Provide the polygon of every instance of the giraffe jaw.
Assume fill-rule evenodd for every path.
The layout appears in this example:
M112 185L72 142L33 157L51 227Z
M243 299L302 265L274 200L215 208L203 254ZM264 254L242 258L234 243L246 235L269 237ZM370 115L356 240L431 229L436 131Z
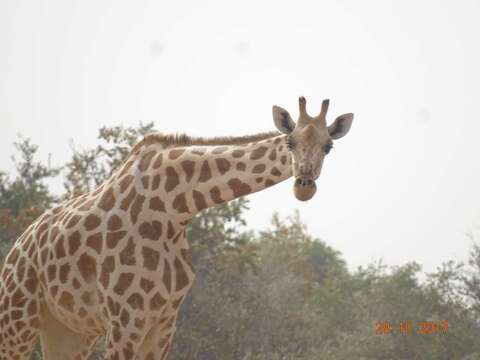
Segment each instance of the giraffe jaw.
M296 198L301 201L307 201L311 199L314 195L316 192L316 185L314 181L312 180L307 181L303 180L303 181L299 178L297 178L294 184L294 193Z

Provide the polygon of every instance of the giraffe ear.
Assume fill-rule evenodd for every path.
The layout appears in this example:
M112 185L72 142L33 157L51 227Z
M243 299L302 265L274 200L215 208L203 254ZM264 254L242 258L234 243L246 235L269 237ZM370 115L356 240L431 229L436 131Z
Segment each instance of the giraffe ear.
M296 125L294 121L292 119L289 113L284 109L278 106L273 106L272 111L274 123L278 130L283 133L287 134L291 133L294 129Z
M329 134L332 139L338 139L346 135L348 132L352 124L354 115L352 113L348 113L340 116L336 118L334 122L329 126L328 125L328 130Z

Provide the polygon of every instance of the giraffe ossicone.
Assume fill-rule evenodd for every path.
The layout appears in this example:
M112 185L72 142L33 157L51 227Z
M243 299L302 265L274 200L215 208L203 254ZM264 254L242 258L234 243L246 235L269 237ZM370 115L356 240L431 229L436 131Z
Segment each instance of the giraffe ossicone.
M29 358L36 341L40 338L45 360L86 359L99 337L106 334L106 359L166 359L176 327L178 311L194 280L185 228L192 217L201 210L262 190L294 175L294 195L301 200L309 200L315 191L315 181L320 174L324 158L332 146L332 141L345 135L351 126L353 114L346 114L338 117L329 127L325 122L328 101L323 101L321 114L313 118L307 114L305 98L299 98L299 119L295 123L287 111L277 106L273 106L273 119L278 131L242 137L206 138L150 134L137 144L120 168L95 190L65 201L42 215L18 239L7 256L0 274L0 360L23 360Z

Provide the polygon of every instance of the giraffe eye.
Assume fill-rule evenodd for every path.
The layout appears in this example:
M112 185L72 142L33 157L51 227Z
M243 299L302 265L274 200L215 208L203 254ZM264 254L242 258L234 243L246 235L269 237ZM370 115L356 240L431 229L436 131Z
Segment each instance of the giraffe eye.
M327 144L324 148L325 155L326 154L328 154L333 147L333 145L334 144L331 143Z

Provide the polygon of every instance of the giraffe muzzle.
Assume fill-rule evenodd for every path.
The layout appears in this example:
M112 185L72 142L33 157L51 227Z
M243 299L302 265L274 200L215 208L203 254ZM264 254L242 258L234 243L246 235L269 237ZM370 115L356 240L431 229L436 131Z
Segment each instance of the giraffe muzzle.
M314 195L316 191L316 185L314 180L307 178L299 177L295 179L294 188L294 193L297 199L301 201L306 201L311 199Z

